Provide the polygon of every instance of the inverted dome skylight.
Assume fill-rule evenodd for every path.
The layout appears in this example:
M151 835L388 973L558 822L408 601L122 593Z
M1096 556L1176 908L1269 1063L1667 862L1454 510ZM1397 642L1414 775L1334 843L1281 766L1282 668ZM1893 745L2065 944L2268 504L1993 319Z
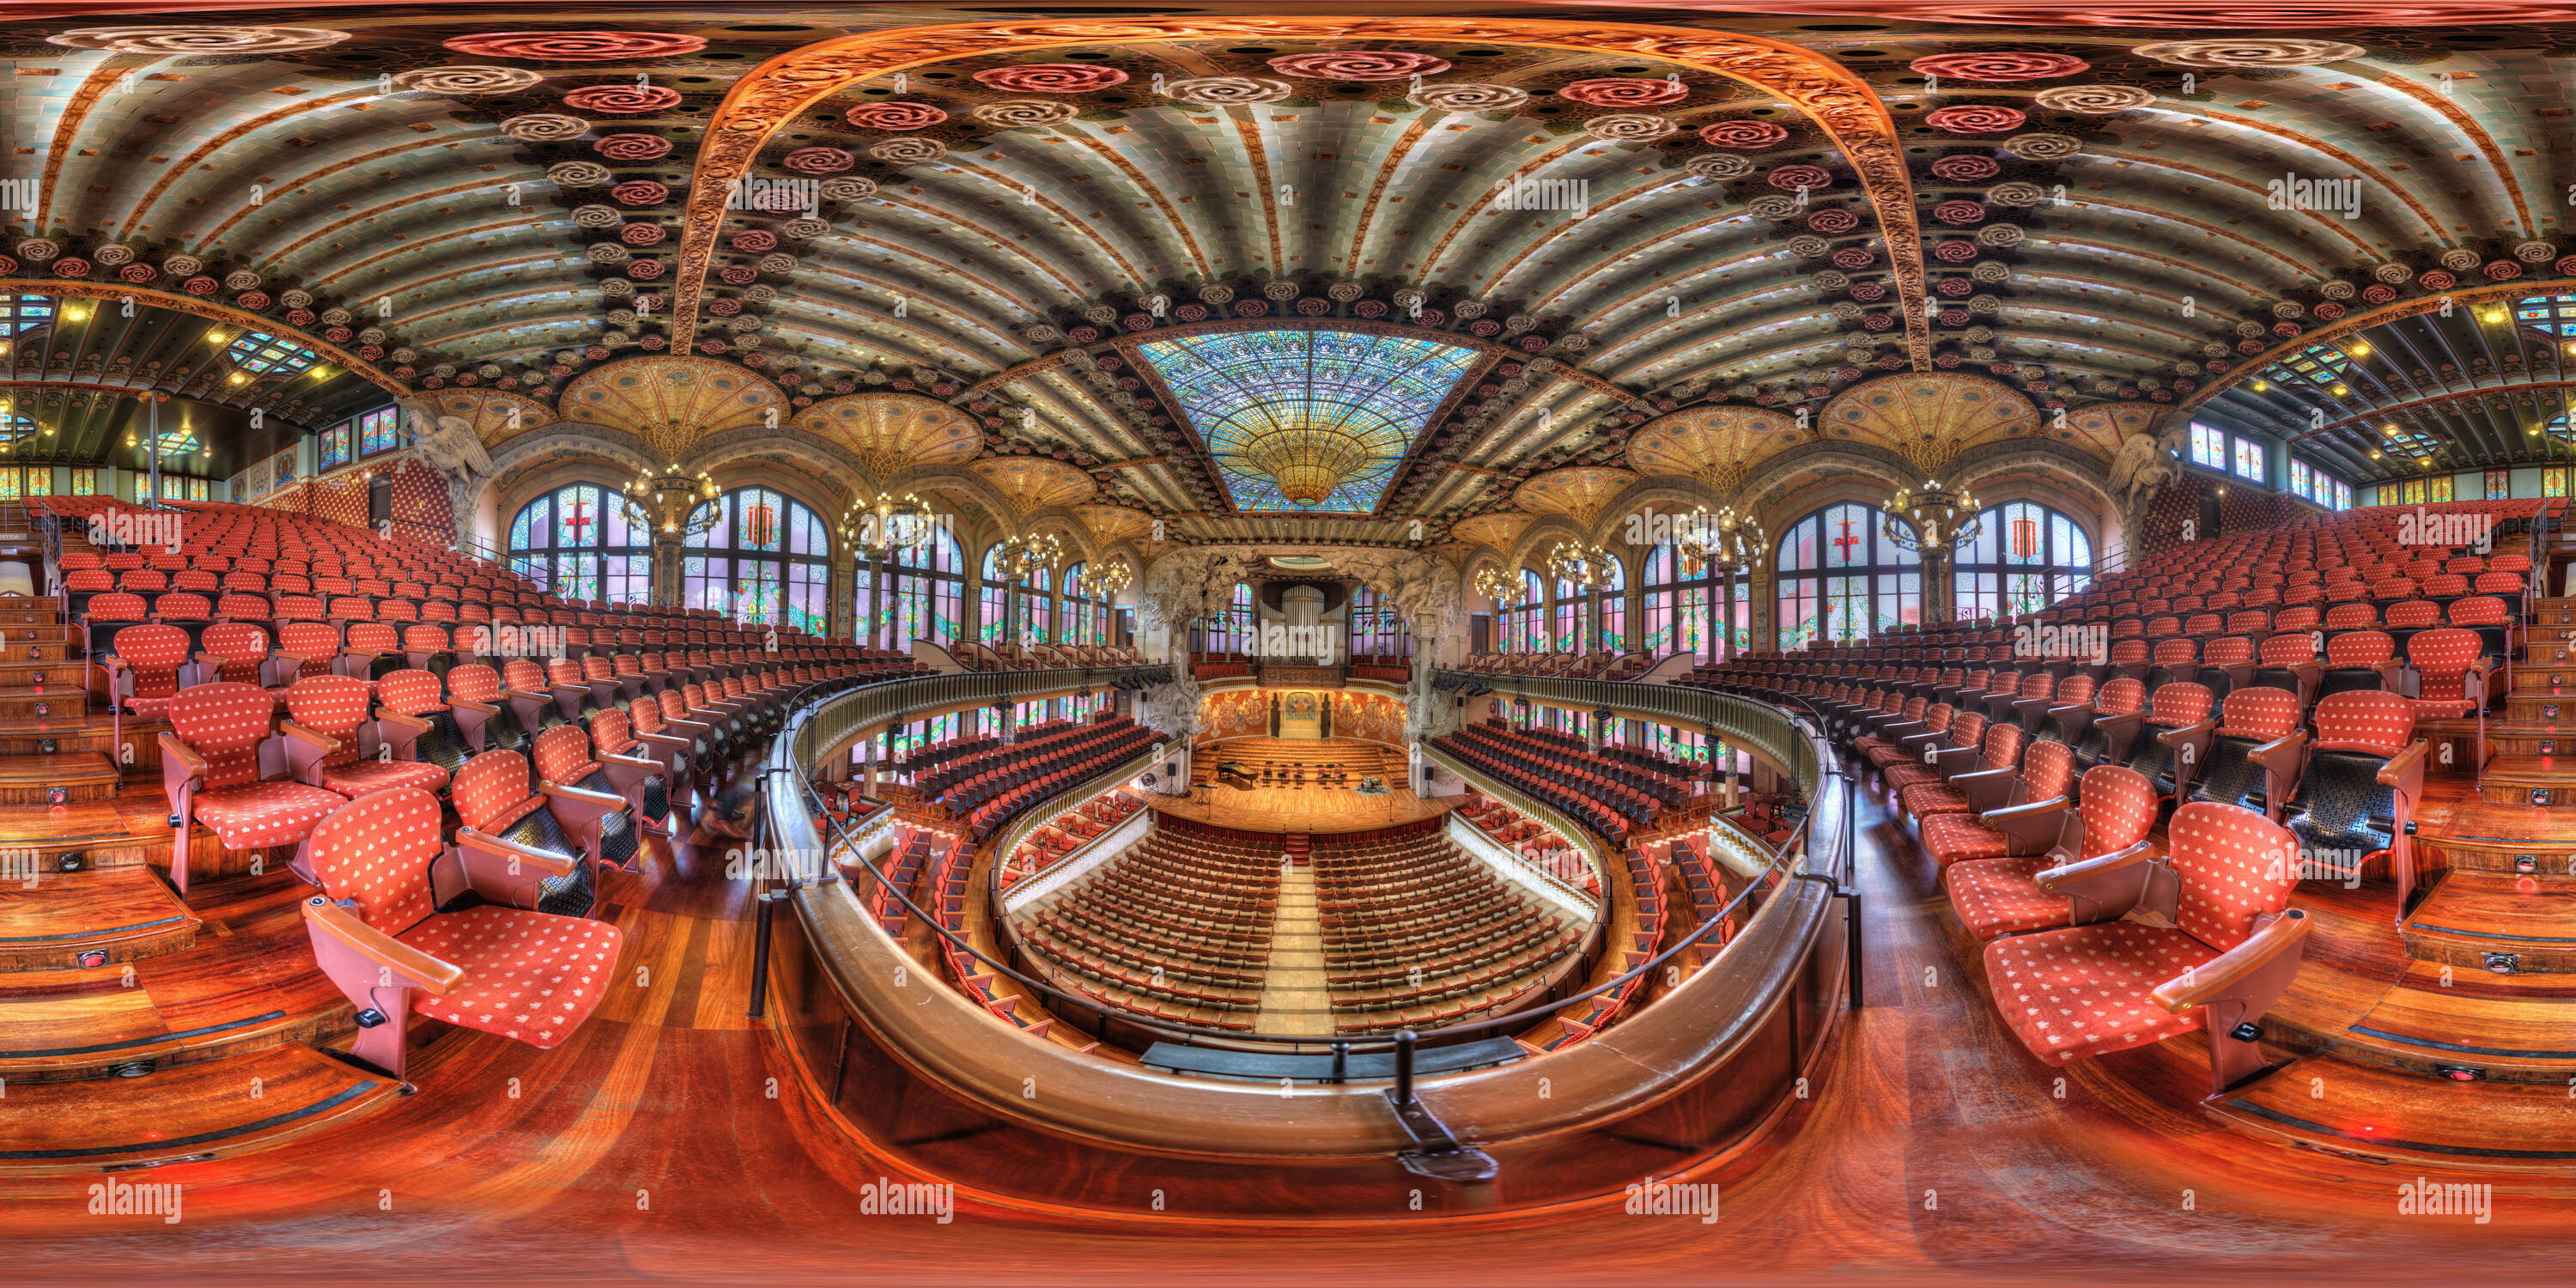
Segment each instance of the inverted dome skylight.
M1138 350L1155 368L1210 451L1236 509L1248 512L1370 513L1377 507L1396 467L1441 404L1477 361L1474 350L1421 339L1329 330L1284 329L1211 334L1142 344Z

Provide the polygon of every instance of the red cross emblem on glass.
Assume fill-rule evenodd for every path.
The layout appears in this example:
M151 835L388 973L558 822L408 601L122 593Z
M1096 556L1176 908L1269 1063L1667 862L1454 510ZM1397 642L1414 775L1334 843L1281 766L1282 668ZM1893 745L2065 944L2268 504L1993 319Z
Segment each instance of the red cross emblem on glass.
M1840 533L1831 542L1840 552L1845 564L1855 563L1855 548L1860 540L1853 531L1853 523L1846 517L1839 520Z

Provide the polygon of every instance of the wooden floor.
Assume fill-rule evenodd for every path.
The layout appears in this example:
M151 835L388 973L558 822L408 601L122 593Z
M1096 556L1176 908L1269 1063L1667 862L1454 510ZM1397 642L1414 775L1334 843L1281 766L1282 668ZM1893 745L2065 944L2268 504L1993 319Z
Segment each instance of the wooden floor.
M1218 826L1258 832L1328 834L1366 830L1438 817L1454 809L1463 797L1425 799L1400 786L1380 795L1365 795L1346 789L1314 786L1237 788L1198 784L1187 798L1169 797L1156 792L1131 792L1160 813Z
M747 889L722 877L722 842L649 847L646 880L607 892L606 914L629 935L622 980L589 1024L552 1052L461 1029L442 1034L414 1060L417 1091L254 1154L166 1166L118 1179L183 1186L184 1219L88 1215L94 1173L0 1176L0 1259L16 1283L144 1275L267 1280L290 1275L508 1282L567 1277L775 1283L791 1281L1314 1282L1604 1283L1739 1278L1990 1281L2419 1280L2446 1267L2496 1276L2561 1276L2576 1226L2576 1184L2509 1173L2397 1167L2266 1144L2198 1109L2199 1052L2186 1040L2055 1071L2038 1065L2000 1026L1973 967L1952 950L1931 868L1872 799L1862 804L1866 1008L1850 1016L1828 1072L1769 1145L1708 1179L1722 1185L1722 1221L1626 1216L1618 1195L1548 1214L1289 1228L1234 1209L1229 1193L1138 1195L1133 1210L1107 1214L999 1205L958 1177L956 1219L860 1216L863 1190L896 1174L866 1143L843 1140L805 1104L773 1046L742 1014L748 971ZM2419 1179L2493 1184L2491 1219L2400 1216L2398 1186ZM1638 1179L1677 1179L1643 1141ZM294 944L273 951L283 974L303 963Z

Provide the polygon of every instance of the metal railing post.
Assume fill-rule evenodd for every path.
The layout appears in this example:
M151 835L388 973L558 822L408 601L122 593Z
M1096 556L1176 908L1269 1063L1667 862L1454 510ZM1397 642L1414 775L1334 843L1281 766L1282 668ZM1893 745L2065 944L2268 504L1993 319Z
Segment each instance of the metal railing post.
M1396 1034L1394 1103L1399 1107L1410 1106L1415 1102L1414 1083L1417 1034L1409 1028Z
M755 954L752 969L751 996L747 1016L756 1019L764 1018L775 910L786 897L785 891L771 890L759 896L755 927Z

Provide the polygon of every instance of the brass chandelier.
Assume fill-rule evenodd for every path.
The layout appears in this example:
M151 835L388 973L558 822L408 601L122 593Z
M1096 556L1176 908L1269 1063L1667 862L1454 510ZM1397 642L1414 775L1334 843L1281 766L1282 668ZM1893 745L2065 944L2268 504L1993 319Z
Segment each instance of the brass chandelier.
M941 517L929 504L910 492L897 496L888 492L878 494L873 501L855 500L841 523L841 537L857 546L883 552L917 549L928 545L940 527Z
M1496 566L1488 565L1477 573L1473 585L1477 593L1493 601L1499 610L1518 606L1526 591L1526 581Z
M716 526L717 512L711 503L722 494L717 484L703 471L694 478L682 473L676 462L659 476L648 472L622 486L625 494L646 508L651 524L664 535L685 538L702 535Z
M1964 487L1945 487L1928 478L1921 489L1899 488L1890 499L1882 526L1884 535L1900 549L1912 553L1941 553L1956 543L1974 542L1982 531L1981 505Z
M1007 538L999 545L995 560L1005 578L1017 581L1026 581L1038 574L1052 570L1061 559L1062 545L1053 533L1031 536L1015 536Z
M1240 451L1247 466L1273 480L1287 500L1298 505L1319 505L1372 459L1371 450L1364 442L1338 426L1299 423L1269 430L1249 438Z

